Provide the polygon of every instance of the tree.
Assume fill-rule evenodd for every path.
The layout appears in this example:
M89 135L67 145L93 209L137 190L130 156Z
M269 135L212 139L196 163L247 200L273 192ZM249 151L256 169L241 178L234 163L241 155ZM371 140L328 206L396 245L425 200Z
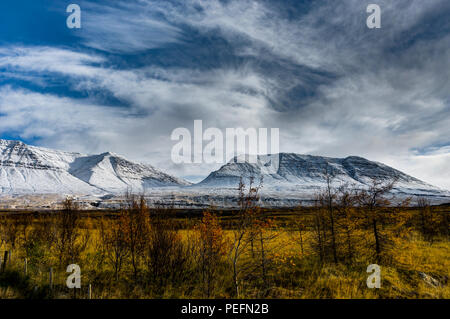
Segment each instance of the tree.
M327 164L324 172L325 180L325 187L323 191L317 195L315 203L314 216L314 227L313 229L315 242L313 246L320 258L321 263L325 261L331 256L331 260L335 263L338 263L338 258L339 242L338 244L339 231L337 223L337 211L336 206L337 196L337 192L332 185L332 182L334 177L332 167Z
M333 259L334 263L338 263L337 254L336 231L335 226L334 205L334 201L336 196L332 188L331 183L332 179L327 164L326 173L326 190L322 198L326 203L330 224L331 242L331 246L333 255Z
M105 255L107 260L112 266L114 270L114 276L116 281L118 281L121 269L122 269L123 263L129 253L126 233L125 226L127 221L124 212L121 212L119 216L115 219L110 220L107 222L101 221L105 223L101 228L101 237L103 242Z
M169 212L163 210L153 209L150 216L150 221L149 240L146 247L146 257L148 273L150 281L154 286L156 293L161 294L168 283L175 285L182 281L187 280L189 264L191 258L189 246L184 244L182 238L177 230L172 217L168 216Z
M439 216L434 212L430 202L427 198L423 197L419 197L417 200L417 205L419 213L420 223L420 231L425 240L432 242L434 238L438 234Z
M227 247L226 246L223 230L219 223L219 218L206 210L201 221L195 228L198 235L197 242L198 252L197 259L200 269L204 293L209 298L213 292L214 286L214 281L220 259L225 255Z
M327 243L325 214L324 210L322 206L322 198L318 195L314 201L313 216L313 236L311 246L312 248L318 256L321 264L325 261L325 255Z
M73 263L77 263L81 252L84 250L87 244L89 237L88 233L82 234L80 225L79 212L79 208L76 202L72 198L67 198L63 203L63 210L55 216L55 244L61 266Z
M260 278L262 282L262 288L263 296L266 296L267 292L270 288L269 283L269 272L273 264L272 262L273 258L273 251L274 247L270 245L278 236L278 232L274 231L274 220L265 216L261 213L256 216L253 227L255 231L252 233L256 235L257 244L256 265L256 269L259 269Z
M355 208L357 200L356 194L349 189L347 185L343 185L337 190L336 201L336 205L335 209L337 213L337 226L340 235L338 241L343 246L341 250L340 256L350 264L355 254L356 238L355 232L360 225L360 219Z
M259 200L259 191L262 186L262 180L259 186L254 186L254 178L250 178L250 181L248 191L246 191L246 187L241 177L238 189L239 194L238 201L239 209L235 215L235 224L233 230L233 236L230 253L229 254L232 266L233 278L233 283L235 291L235 294L238 298L240 294L240 284L239 280L242 272L245 268L241 266L240 262L249 244L254 238L254 233L252 228L254 224L255 218L259 210L258 204Z
M305 252L305 234L307 230L307 225L308 225L305 221L305 217L303 216L299 216L298 218L293 221L296 234L297 232L298 234L298 238L294 235L294 240L298 241L300 248L301 255L303 256ZM300 207L297 209L301 212L303 212L302 208Z
M51 255L51 249L55 243L55 233L52 227L54 226L46 216L41 214L35 216L27 214L23 217L22 238L21 242L24 249L24 257L26 257L29 265L40 266L44 266L47 262Z
M149 232L149 210L144 196L142 194L138 199L133 195L128 193L126 196L126 203L123 209L123 216L122 220L123 224L124 237L128 248L133 270L134 279L136 280L138 275L139 266L145 251L148 240Z
M389 181L381 181L373 178L367 189L360 190L358 196L358 203L361 209L361 212L365 215L368 228L371 228L374 240L374 245L375 255L377 262L381 260L383 249L386 239L381 233L379 228L381 223L386 214L385 214L387 207L392 203L385 197L393 188L397 180Z
M4 225L3 230L4 234L2 239L5 243L9 245L12 250L14 250L18 239L20 234L21 224L20 218L17 216L12 216L4 219Z

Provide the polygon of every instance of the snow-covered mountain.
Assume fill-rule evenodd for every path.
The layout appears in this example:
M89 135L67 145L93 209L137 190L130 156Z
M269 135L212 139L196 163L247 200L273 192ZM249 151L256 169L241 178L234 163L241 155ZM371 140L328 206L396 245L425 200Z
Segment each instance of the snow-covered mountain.
M88 207L115 207L123 198L125 192L145 193L149 201L158 206L171 205L182 208L191 207L203 208L210 205L225 207L234 207L237 203L237 187L241 177L247 185L252 176L257 184L262 177L264 186L261 192L261 202L262 206L290 207L311 202L314 198L326 185L326 171L331 178L334 186L345 184L351 187L362 188L370 184L373 178L383 181L397 180L394 192L407 196L421 195L429 197L436 204L450 202L450 192L440 189L383 164L358 157L349 157L344 159L283 153L275 155L258 156L255 163L244 162L241 158L236 158L212 173L200 183L192 185L186 181L164 173L149 165L134 163L114 154L108 153L92 155L57 151L28 145L18 141L0 140L0 207L54 207L66 194L73 194Z
M449 192L438 188L381 163L370 161L360 157L334 158L286 153L281 154L256 156L256 161L250 162L241 157L236 157L218 170L213 172L205 179L196 186L202 187L223 188L236 187L242 176L244 183L249 184L249 180L252 176L257 184L262 179L264 188L284 192L298 190L316 190L325 187L327 175L331 177L334 186L346 184L351 187L360 188L367 187L374 179L386 182L396 180L395 191L413 195L450 196Z
M64 152L27 145L19 141L0 140L0 194L28 194L32 193L79 194L89 194L122 193L128 190L135 192L141 192L148 188L153 187L188 185L190 184L183 180L164 173L149 165L134 163L114 154L108 153L97 155L88 155L76 153Z

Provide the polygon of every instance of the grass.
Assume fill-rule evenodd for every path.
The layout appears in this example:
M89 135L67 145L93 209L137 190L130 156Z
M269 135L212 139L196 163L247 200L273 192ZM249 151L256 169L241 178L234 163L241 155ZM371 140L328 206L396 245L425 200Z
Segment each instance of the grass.
M275 226L267 232L273 239L266 242L267 264L267 283L262 283L257 252L246 249L241 262L244 270L240 278L241 298L299 298L364 299L387 298L450 298L450 289L448 285L450 265L450 245L447 237L434 237L432 242L424 240L417 230L408 231L408 235L397 238L388 251L390 258L388 262L381 264L381 289L368 289L366 283L368 275L366 271L368 265L376 263L371 256L370 230L358 229L355 233L355 256L348 262L320 261L313 244L315 233L310 229L304 231L302 237L304 246L302 253L298 233L295 229L295 221L301 218L310 219L308 213L278 211L273 214L277 219ZM199 267L192 255L186 254L189 262L184 266L181 279L164 279L163 284L158 284L158 280L152 278L147 258L140 260L138 278L134 277L129 258L125 260L118 281L114 275L114 269L101 253L101 238L99 230L100 215L85 214L78 226L80 233L89 235L87 245L80 254L76 262L82 268L82 287L75 296L65 285L66 278L65 265L61 265L55 249L52 245L39 241L25 249L24 238L47 222L42 216L34 214L27 229L22 222L18 223L18 230L12 260L4 273L0 273L0 298L86 298L88 283L92 284L94 298L108 299L119 298L205 298ZM223 255L215 264L213 298L234 298L234 294L231 267L228 255ZM178 216L173 218L181 241L187 248L196 234L192 226L199 222L200 218L189 219ZM229 216L225 215L221 220L227 245L232 241L234 230ZM0 232L6 233L16 218L6 214ZM437 280L440 285L434 286L421 277L421 272ZM51 266L54 270L53 290L49 286L48 271ZM11 249L11 244L5 239L0 246L1 251ZM28 258L28 275L24 276L24 257ZM107 218L113 218L115 213L111 212Z

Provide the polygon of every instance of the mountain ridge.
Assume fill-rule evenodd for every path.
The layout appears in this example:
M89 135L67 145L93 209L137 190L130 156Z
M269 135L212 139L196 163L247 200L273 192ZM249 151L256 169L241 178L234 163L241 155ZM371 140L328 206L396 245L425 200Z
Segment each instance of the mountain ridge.
M151 186L159 186L189 185L191 183L165 173L147 164L134 163L118 155L108 152L96 155L89 155L80 153L59 151L35 146L30 146L20 141L0 140L0 193L81 193L94 194L123 192L130 189L134 191L142 191Z
M28 145L20 141L0 140L0 194L72 194L102 197L108 194L119 195L129 191L143 193L150 189L154 196L159 196L162 201L181 196L189 203L200 198L205 201L233 196L242 176L247 185L252 177L257 184L259 179L263 179L263 191L278 202L286 201L299 196L303 198L309 197L326 186L326 174L330 175L335 186L346 184L357 188L366 187L374 179L385 181L396 180L395 191L407 195L428 196L436 198L450 199L450 192L431 185L382 163L376 162L357 156L349 156L345 158L338 158L287 153L260 155L255 158L256 163L247 162L241 157L237 157L210 174L198 184L192 184L182 179L165 173L151 165L132 162L121 156L110 152L90 155L80 153L60 151Z
M245 183L249 183L250 178L254 179L256 183L262 178L264 187L293 187L297 186L304 187L323 187L326 182L327 173L335 184L346 184L358 187L364 187L368 185L374 180L389 181L396 180L396 188L401 191L412 193L430 193L448 192L379 162L372 161L358 156L349 156L345 158L337 158L291 153L278 153L280 154L259 155L253 158L254 162L250 163L241 157L235 157L219 169L211 173L197 185L205 187L227 187L235 185L243 178Z

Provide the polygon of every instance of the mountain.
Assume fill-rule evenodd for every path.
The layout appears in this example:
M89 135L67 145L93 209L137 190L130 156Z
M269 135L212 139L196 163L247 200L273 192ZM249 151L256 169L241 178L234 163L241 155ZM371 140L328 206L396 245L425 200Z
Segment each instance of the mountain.
M196 186L200 187L223 188L236 187L241 177L247 185L252 176L257 184L262 178L263 188L281 191L292 190L313 190L322 188L326 185L327 175L331 177L334 186L346 184L352 187L358 188L367 187L374 179L385 182L396 180L395 191L412 195L449 196L449 192L440 189L386 165L359 157L335 158L287 153L282 153L273 155L263 155L257 156L255 161L250 162L241 157L236 157L218 170L213 172L205 179Z
M156 187L189 185L189 183L183 180L164 173L149 165L134 163L112 153L105 153L98 155L88 155L77 153L64 152L27 145L19 141L0 140L0 194L27 194L31 193L80 194L91 194L122 193L128 190L135 192L141 192L147 188Z
M358 157L337 158L283 153L274 155L257 156L255 163L237 157L211 174L201 182L193 185L183 180L164 173L150 165L134 163L118 155L110 153L91 155L59 151L27 145L18 141L0 140L0 207L39 207L44 208L55 207L64 195L74 194L85 207L115 207L120 204L125 192L129 190L136 193L144 192L150 202L158 206L171 205L182 208L190 207L203 208L211 206L232 207L237 205L237 187L242 176L247 186L252 176L257 184L262 178L261 204L268 207L290 207L311 202L316 194L326 186L327 171L332 178L333 186L346 185L356 188L363 188L370 184L372 180L387 181L396 180L394 193L401 194L398 198L415 195L427 196L434 204L450 202L450 193L440 189L383 164Z

